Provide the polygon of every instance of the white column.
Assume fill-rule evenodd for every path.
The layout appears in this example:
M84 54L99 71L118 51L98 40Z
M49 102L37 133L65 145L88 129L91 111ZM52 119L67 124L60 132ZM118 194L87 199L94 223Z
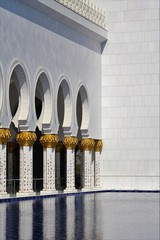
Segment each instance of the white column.
M64 190L75 190L75 151L73 150L67 149L67 174L66 185L66 189Z
M95 182L95 155L93 150L92 149L91 163L91 188L94 188Z
M77 190L75 188L75 148L78 143L78 141L76 137L65 137L64 140L64 144L67 150L66 159L67 157L67 174L66 187L65 191L73 191Z
M33 145L36 140L36 134L32 132L20 132L22 133L18 133L16 139L20 145L20 178L19 191L17 194L17 196L22 196L35 195L35 193L33 191Z
M10 133L8 129L0 129L0 198L5 198L9 196L6 191L6 157L7 143L8 138L9 140L10 134Z
M83 188L84 192L86 190L91 190L92 186L91 172L92 160L92 151L94 147L95 144L93 139L82 139L81 144L81 145L83 149L84 158L83 169Z
M95 179L94 183L95 181L95 186L93 187L100 189L100 163L101 153L103 145L102 140L95 140L95 148L94 146L95 154Z
M92 184L91 179L91 169L92 155L92 151L84 151L84 159L83 174L83 187L84 191L86 189L90 190L88 189L91 189L92 185L91 182Z
M47 135L43 135L40 139L40 141L43 146L43 189L41 192L42 196L44 194L48 194L57 193L55 186L55 148L58 142L58 135L48 134Z

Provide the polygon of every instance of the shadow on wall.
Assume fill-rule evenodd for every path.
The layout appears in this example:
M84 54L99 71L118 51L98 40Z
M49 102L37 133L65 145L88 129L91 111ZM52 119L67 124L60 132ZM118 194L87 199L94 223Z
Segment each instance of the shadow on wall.
M23 18L28 20L57 34L72 41L89 49L96 52L101 54L101 45L97 42L71 28L66 25L63 24L52 18L44 14L39 11L37 11L29 6L25 5L21 1L13 0L12 1L8 0L1 0L0 3L0 8L3 8ZM43 7L39 6L39 9ZM53 16L54 14L54 9L53 11ZM56 16L56 11L55 14Z

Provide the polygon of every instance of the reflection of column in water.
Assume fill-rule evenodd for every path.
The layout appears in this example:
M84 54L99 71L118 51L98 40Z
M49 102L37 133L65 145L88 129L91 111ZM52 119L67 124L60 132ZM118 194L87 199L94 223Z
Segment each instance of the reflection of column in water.
M19 235L20 239L27 240L32 239L32 224L33 218L32 220L33 205L33 201L23 201L19 202L19 228L20 234L19 232L20 236Z
M94 194L87 194L89 195L85 195L84 202L84 239L87 240L91 239L95 239L94 236L94 226L95 222L94 217L95 217L94 214L95 216L94 207Z
M75 238L75 197L73 196L69 196L66 198L67 208L67 239L74 240Z
M94 237L95 239L99 239L99 240L103 239L102 232L103 234L102 228L102 224L101 224L104 208L103 210L103 205L101 209L100 203L101 203L99 194L94 194Z
M43 236L44 240L46 239L51 240L49 239L54 239L55 233L55 198L47 198L49 199L44 199L43 202Z
M6 230L6 204L4 203L5 204L0 203L0 238L1 240L5 240L6 238L6 234L5 236Z
M19 202L14 202L16 203L8 203L6 207L6 239L13 239L13 231L14 233L14 239L19 239ZM5 221L5 216L3 216L3 220Z
M83 204L84 196L82 195L77 195L79 196L75 196L75 239L78 240L82 240L83 238L84 232L83 234L84 230L84 202Z
M55 201L56 214L55 215L56 222L55 223L55 239L59 239L57 240L64 239L69 239L66 236L66 197L59 197L61 198L56 198Z

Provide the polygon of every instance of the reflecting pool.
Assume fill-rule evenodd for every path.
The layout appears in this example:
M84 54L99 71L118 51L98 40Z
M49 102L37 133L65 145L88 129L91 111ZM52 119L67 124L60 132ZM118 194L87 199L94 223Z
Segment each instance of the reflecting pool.
M0 203L0 240L18 240L16 239L25 240L42 240L50 240L54 239L61 240L159 240L159 193L96 193L94 194L82 194L78 195L52 198L46 198L42 200L34 200L6 203Z

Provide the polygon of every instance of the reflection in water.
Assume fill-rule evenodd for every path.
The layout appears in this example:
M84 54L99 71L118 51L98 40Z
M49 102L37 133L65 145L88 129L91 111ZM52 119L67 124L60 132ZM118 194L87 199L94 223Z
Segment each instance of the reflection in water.
M20 202L19 203L19 233L20 239L27 240L32 239L32 228L33 218L32 214L33 210L33 201L22 201Z
M1 240L5 240L5 232L6 220L6 216L5 218L6 214L6 204L0 204L0 230Z
M135 193L99 193L95 194L91 194L63 197L51 198L40 200L25 201L12 203L0 203L0 240L12 239L13 240L38 240L50 240L54 239L59 240L118 240L122 239L133 240L159 240L159 194Z
M49 240L51 239L55 239L55 198L48 198L50 199L46 199L43 203L43 239Z

